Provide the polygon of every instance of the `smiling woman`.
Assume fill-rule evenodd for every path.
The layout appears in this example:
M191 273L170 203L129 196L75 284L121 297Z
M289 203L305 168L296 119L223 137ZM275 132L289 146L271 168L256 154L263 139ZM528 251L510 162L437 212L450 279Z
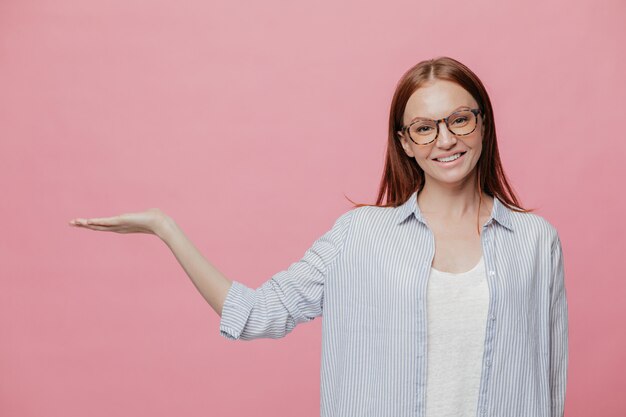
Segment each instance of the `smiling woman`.
M450 417L455 416L562 417L564 408L568 360L568 316L561 243L557 229L545 219L521 207L506 178L498 152L495 125L489 96L477 76L466 66L448 56L420 62L402 76L391 102L385 166L376 204L359 204L339 216L331 228L318 238L299 260L271 277L256 289L228 279L203 257L172 218L157 209L100 219L75 219L71 225L121 233L154 233L166 243L200 292L221 318L219 334L231 341L286 337L296 326L322 316L321 414L326 417L358 416L363 417Z
M225 338L246 340L284 337L298 324L322 315L322 415L451 417L461 415L524 417L563 416L568 358L568 322L562 251L558 232L551 223L521 206L506 178L498 152L495 124L488 94L478 77L465 65L447 56L418 63L401 77L391 103L386 160L376 204L359 204L339 217L331 229L313 243L301 259L254 290L234 280L225 302L219 331Z

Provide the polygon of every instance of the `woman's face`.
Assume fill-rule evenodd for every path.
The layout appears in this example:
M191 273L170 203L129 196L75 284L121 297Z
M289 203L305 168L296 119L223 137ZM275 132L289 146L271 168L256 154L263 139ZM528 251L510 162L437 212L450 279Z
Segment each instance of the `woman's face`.
M469 179L479 159L482 149L482 140L484 128L482 114L478 114L476 129L470 134L463 136L455 136L448 129L444 122L439 123L439 133L436 140L427 145L422 146L415 143L408 137L408 130L401 138L402 146L409 157L413 157L424 172L426 177L426 182L434 181L449 184L461 184ZM462 106L473 109L479 107L476 101L464 88L453 82L441 80L436 80L420 88L409 97L403 117L404 126L408 126L415 117L423 117L435 120L447 117ZM463 153L461 157L452 162L440 162L434 159L458 153Z

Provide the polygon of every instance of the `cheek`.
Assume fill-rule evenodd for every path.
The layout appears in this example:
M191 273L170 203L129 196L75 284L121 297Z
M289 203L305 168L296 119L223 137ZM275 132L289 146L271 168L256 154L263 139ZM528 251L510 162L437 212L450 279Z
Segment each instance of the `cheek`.
M474 150L476 154L480 154L482 151L482 140L481 138L477 138L474 145L472 147Z
M482 155L482 146L478 145L480 146L474 148L473 150L473 154L472 159L470 162L471 167L474 168L477 166L480 159Z
M430 154L430 150L426 148L421 147L419 148L414 148L414 153L416 160L426 160L428 159Z
M426 150L422 149L417 149L419 150L415 150L415 160L420 167L421 167L423 171L426 167L426 170L431 169L427 167L430 152Z
M416 157L415 160L418 165L421 169L425 171L429 171L431 168L428 163L428 162L427 158L420 157Z

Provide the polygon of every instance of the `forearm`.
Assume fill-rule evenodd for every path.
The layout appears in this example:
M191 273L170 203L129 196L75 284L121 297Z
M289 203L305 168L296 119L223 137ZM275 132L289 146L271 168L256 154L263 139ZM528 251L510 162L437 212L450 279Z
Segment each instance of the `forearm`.
M217 313L221 317L225 298L233 282L227 278L210 263L206 260L173 219L166 216L160 224L158 230L154 233L163 240L170 249L195 286L204 298Z

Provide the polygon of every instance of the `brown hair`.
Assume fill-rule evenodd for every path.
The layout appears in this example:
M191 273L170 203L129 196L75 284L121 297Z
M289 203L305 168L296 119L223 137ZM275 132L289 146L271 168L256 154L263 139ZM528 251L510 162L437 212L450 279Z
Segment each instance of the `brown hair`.
M477 191L481 190L491 197L496 197L512 210L520 212L528 212L535 209L522 209L519 201L508 182L502 166L498 150L495 125L491 103L486 90L479 78L468 68L458 61L446 56L421 61L407 71L398 82L391 104L388 129L388 142L383 175L380 184L377 200L375 204L359 204L345 197L357 207L365 206L396 207L404 203L412 193L423 188L425 180L423 171L416 161L404 152L396 132L400 130L403 124L403 117L408 99L416 90L429 82L437 79L450 81L458 84L471 94L477 102L482 114L484 126L484 135L482 151L476 166L477 172ZM381 203L386 196L386 204Z

